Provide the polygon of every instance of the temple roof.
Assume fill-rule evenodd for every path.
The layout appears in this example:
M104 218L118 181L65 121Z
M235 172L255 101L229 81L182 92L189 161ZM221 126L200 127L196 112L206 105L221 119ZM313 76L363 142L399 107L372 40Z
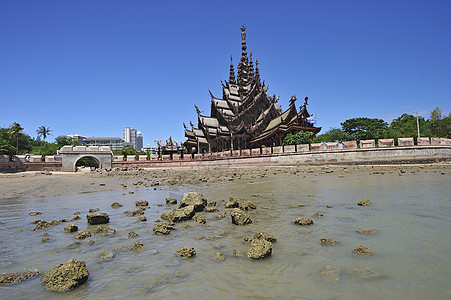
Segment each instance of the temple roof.
M247 51L245 26L241 27L242 52L237 67L236 78L232 55L230 59L230 69L228 80L221 80L222 90L222 99L216 97L210 92L211 97L210 116L204 116L196 105L195 107L198 115L197 129L190 123L193 131L185 130L185 136L192 147L196 143L208 144L208 151L216 151L228 148L247 147L258 139L259 143L273 143L269 140L277 134L277 139L282 138L279 133L296 132L300 130L311 131L315 133L320 130L312 125L307 119L309 115L306 108L307 100L298 113L294 104L297 99L294 95L290 101L290 107L283 113L277 102L279 97L268 95L268 86L260 78L259 63L255 59L255 69L252 54L248 56Z
M270 122L266 128L264 129L262 134L278 126L282 123L282 119L284 122L289 116L292 109L291 107L285 111L282 115L277 117L270 121Z

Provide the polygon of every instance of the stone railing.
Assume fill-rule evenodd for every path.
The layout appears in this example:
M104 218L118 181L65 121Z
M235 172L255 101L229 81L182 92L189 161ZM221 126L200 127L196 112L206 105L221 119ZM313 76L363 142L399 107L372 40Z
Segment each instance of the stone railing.
M150 155L150 159L144 155L140 155L137 162L135 155L124 158L123 156L116 156L114 162L123 162L127 161L135 163L155 161L180 161L203 160L211 160L231 158L242 157L240 158L278 155L287 155L299 153L316 152L330 152L348 150L362 150L378 148L394 148L414 146L425 146L451 145L451 139L441 138L418 138L416 145L413 138L397 138L398 146L395 146L395 139L363 140L358 143L355 141L345 141L341 143L337 142L327 142L308 144L294 145L278 146L246 149L218 152L199 154L186 154L154 155Z
M58 149L58 153L62 153L85 152L111 152L111 148L108 146L71 146L65 145L67 146L63 146L59 151Z

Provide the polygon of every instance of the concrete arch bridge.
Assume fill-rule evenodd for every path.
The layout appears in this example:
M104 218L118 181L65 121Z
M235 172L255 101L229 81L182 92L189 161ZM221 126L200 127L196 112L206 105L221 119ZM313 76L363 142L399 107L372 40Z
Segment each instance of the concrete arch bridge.
M64 146L57 152L62 158L62 171L76 172L76 165L79 160L83 158L91 158L95 160L98 164L98 169L111 169L112 165L113 158L113 154L110 147L106 146Z

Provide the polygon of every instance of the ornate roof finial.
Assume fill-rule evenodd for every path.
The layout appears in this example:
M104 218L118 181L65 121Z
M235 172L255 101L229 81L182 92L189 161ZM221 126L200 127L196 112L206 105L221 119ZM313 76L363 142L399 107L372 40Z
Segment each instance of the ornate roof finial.
M250 52L249 57L249 76L252 77L254 76L254 70L252 58L253 54L252 56L252 52Z
M305 97L304 102L304 106L306 106L308 101L308 97Z
M249 73L248 64L249 63L247 54L246 49L247 49L246 42L246 27L243 25L241 28L242 48L242 52L239 64L238 65L238 84L242 87L247 85L249 76L248 73ZM244 90L241 91L244 93Z
M200 114L200 112L199 108L195 105L194 104L197 114Z
M258 80L260 76L259 71L258 65L259 65L258 61L256 58L256 62L255 65L256 63L255 72L255 76L257 79Z
M194 127L193 123L190 121L190 125L192 128L193 130Z
M246 48L247 50L246 41L246 31L245 33L246 27L243 25L241 28L242 48L242 55L241 60L242 62L244 58L247 63L247 55Z
M294 106L297 99L295 95L293 95L290 100L290 106Z
M236 84L234 68L233 64L232 55L230 57L231 65L230 63L230 68L229 83L232 84Z
M183 125L184 129L187 129L186 125L183 121Z
M246 36L246 33L245 32L246 28L244 24L243 24L241 28L242 33L241 34L242 40L245 40Z

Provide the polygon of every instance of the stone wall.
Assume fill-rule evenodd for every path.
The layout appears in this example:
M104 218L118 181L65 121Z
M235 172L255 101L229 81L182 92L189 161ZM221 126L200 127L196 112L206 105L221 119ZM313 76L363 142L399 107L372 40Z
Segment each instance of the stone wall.
M361 148L357 148L357 141L350 141L342 142L342 149L337 142L331 143L323 143L257 148L199 154L186 154L160 155L151 155L149 160L146 156L140 156L137 161L134 156L129 156L125 161L123 156L113 156L109 147L104 147L65 146L59 150L60 155L46 157L43 163L41 156L29 155L14 156L14 161L10 161L9 156L0 155L0 172L10 172L28 170L62 170L73 171L75 167L75 162L82 157L89 156L97 158L102 169L108 169L112 167L157 167L203 165L232 165L236 163L244 164L251 163L295 163L314 164L323 163L327 164L336 163L359 163L433 161L451 160L451 139L441 138L419 138L414 146L414 138L400 138L398 141L399 145L395 147L393 139L380 139L376 145L375 140L368 140L360 141ZM66 160L62 162L62 156L66 156Z

